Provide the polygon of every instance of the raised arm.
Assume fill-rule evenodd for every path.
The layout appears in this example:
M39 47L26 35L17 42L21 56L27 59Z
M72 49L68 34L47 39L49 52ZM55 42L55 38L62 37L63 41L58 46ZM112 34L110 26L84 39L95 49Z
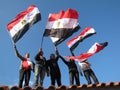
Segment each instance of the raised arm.
M58 49L59 48L55 47L56 56L56 60L57 62L59 58L59 54Z
M23 58L19 53L15 44L14 43L14 48L16 56L19 58L21 59L19 60L23 60L24 56Z
M56 56L59 56L59 52L57 47L55 47Z
M59 56L66 65L68 65L68 63L61 55Z

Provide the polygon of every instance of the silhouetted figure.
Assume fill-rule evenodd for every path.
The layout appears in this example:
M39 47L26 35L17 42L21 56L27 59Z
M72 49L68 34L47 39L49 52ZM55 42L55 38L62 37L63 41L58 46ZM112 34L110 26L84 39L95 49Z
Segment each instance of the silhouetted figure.
M35 80L33 88L34 86L34 88L39 85L42 86L43 85L43 81L45 76L46 70L46 59L43 55L43 53L42 48L41 48L35 57L36 64L35 65L35 75L34 80Z
M78 64L80 68L80 72L82 72L82 69L84 74L84 75L88 83L89 84L93 83L91 81L91 77L93 79L95 84L98 84L99 82L96 76L91 68L91 64L86 60L85 61L79 62L78 63Z
M15 52L17 57L21 60L21 62L19 74L19 87L22 88L23 81L25 78L25 81L24 86L28 86L29 84L29 82L31 74L31 70L35 71L34 70L34 63L30 60L29 56L30 56L28 52L27 54L26 52L25 57L21 56L18 51L16 47L16 45L14 45Z
M63 62L68 66L70 79L70 85L73 85L74 83L74 79L76 81L76 85L80 85L79 77L79 73L76 65L74 60L71 60L67 61L61 56L60 56Z
M60 86L61 84L61 74L58 64L59 54L57 48L56 49L56 56L57 54L56 58L54 54L52 54L51 53L50 58L51 59L47 60L47 67L50 73L51 83L51 85L55 85L56 80L57 81L57 85Z

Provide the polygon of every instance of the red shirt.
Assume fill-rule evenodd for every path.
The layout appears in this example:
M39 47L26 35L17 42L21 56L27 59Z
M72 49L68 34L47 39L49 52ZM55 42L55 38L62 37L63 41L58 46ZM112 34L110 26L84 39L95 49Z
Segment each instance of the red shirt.
M30 69L30 61L27 60L27 58L24 58L22 61L22 67L26 70Z

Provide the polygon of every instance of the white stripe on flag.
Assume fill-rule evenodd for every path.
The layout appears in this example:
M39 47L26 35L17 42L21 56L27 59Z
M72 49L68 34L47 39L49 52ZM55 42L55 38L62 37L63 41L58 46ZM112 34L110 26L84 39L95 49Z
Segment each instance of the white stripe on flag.
M53 43L54 43L60 39L56 37L50 37Z
M91 28L83 35L81 36L84 37L92 33L96 33L97 32L93 29L95 28Z
M96 42L88 51L87 53L95 53L97 49L97 46L95 45L101 45Z
M55 21L48 21L46 27L46 29L52 29L65 28L74 28L78 25L77 20L78 19L66 18L61 18L63 19L59 19Z

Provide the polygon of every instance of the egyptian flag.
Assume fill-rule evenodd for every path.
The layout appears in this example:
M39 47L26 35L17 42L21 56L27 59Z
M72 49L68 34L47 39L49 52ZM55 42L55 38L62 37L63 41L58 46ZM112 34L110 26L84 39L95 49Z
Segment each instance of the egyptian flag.
M105 43L96 43L85 53L81 54L78 56L67 56L65 57L69 60L78 60L83 61L87 59L91 56L92 56L98 52L104 49L108 44L108 42L103 42Z
M56 46L72 35L73 33L78 31L80 28L80 27L77 21L78 21L78 16L79 16L77 11L72 9L68 9L67 11L63 11L63 10L56 14L49 14L48 21L46 25L45 32L44 31L44 36L48 36L50 37L52 41L55 45Z
M85 39L91 36L97 32L93 29L95 28L90 27L86 27L78 36L76 36L70 40L66 43L67 45L70 49L72 51L77 47L79 43L83 41Z
M26 10L25 10L19 13L7 26L8 32L9 32L12 39L15 44L28 30L31 26L40 20L41 20L41 16L40 12L36 6L34 5L29 6Z

